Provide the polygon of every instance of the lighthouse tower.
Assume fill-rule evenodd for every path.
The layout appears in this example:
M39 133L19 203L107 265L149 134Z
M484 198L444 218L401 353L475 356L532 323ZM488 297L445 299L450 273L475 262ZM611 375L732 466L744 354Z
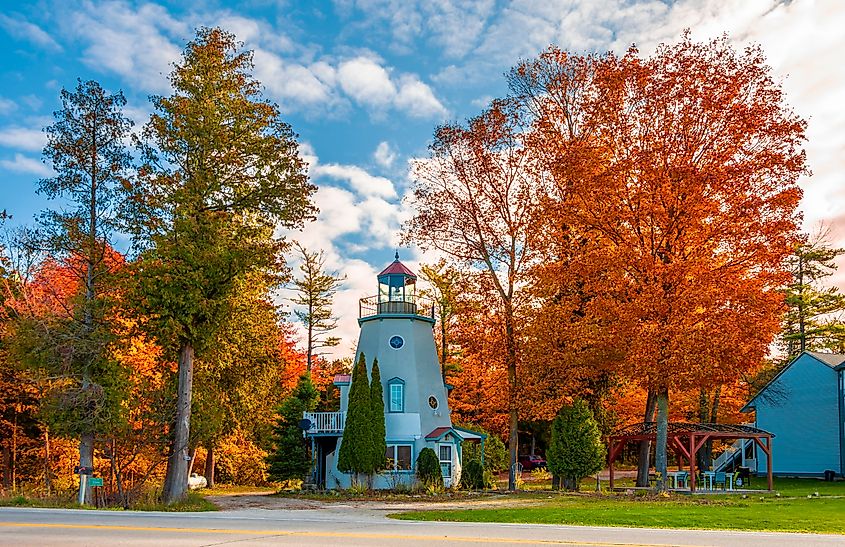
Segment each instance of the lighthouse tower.
M400 484L411 485L415 482L415 461L421 450L426 447L432 448L440 460L444 483L448 486L459 481L461 468L461 441L481 439L478 435L452 426L447 395L433 336L435 320L433 303L416 296L417 276L400 261L397 253L394 261L377 276L378 294L360 299L358 321L361 329L355 359L364 353L369 376L374 358L378 360L385 404L387 458L390 463L389 468L375 477L374 488L394 488ZM351 485L351 475L338 471L336 465L338 449L342 440L342 425L348 406L350 377L345 375L334 378L340 389L341 406L339 413L315 413L306 417L313 423L307 434L317 439L317 480L327 488L345 488ZM321 417L316 414L338 415Z

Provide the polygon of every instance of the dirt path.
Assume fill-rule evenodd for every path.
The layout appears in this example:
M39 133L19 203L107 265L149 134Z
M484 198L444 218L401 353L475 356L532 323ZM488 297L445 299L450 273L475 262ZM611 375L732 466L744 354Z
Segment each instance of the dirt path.
M325 501L274 495L266 492L245 492L241 493L207 496L205 497L224 511L251 509L280 510L335 510L354 509L375 512L389 512L434 509L452 509L509 506L536 503L536 499L515 499L507 495L481 495L477 498L463 497L459 499L442 501L418 500L363 501L338 499Z

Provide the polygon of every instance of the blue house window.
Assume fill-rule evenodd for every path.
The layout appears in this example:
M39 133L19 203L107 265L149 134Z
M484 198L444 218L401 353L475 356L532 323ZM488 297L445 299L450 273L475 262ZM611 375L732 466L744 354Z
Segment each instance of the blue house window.
M388 444L386 448L386 458L388 463L387 468L388 471L412 471L412 460L413 445L409 444Z
M405 382L401 379L397 377L388 381L389 405L389 412L396 413L404 412L404 390Z

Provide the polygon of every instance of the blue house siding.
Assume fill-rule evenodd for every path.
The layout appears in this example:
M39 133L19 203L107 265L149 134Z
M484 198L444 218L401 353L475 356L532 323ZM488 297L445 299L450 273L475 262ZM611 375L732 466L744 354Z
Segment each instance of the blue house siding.
M800 356L753 401L748 406L756 409L756 421L757 427L774 433L773 448L773 473L779 475L819 475L829 469L843 473L840 446L841 419L840 414L840 396L838 371L805 352ZM766 462L764 458L758 458L758 472L766 473Z

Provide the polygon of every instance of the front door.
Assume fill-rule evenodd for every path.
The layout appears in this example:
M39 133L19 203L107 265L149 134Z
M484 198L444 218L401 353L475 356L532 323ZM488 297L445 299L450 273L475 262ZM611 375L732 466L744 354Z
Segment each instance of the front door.
M444 486L448 488L452 486L453 453L453 444L439 444L439 457L442 476L443 476Z

